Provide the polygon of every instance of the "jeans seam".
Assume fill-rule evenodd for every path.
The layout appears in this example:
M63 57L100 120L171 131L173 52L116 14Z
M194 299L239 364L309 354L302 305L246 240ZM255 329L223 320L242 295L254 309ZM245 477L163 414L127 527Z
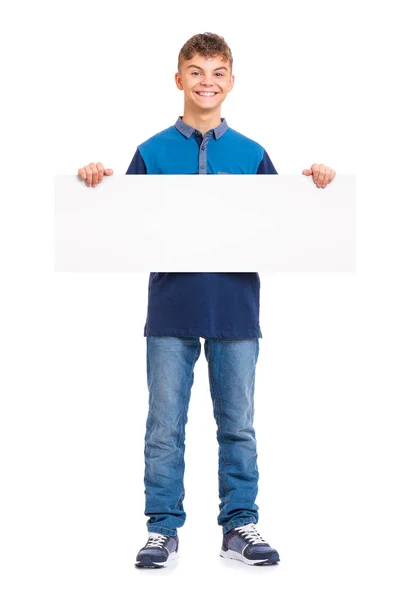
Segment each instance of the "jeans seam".
M185 425L184 423L186 415L186 409L188 405L188 397L190 392L191 386L191 382L194 369L196 362L199 356L200 346L200 342L198 339L198 345L195 353L190 376L188 381L188 385L185 398L185 402L181 410L181 425L183 425L181 429L181 434L179 442L179 451L178 460L176 466L176 470L179 474L179 480L181 488L181 492L180 496L183 496L185 492L184 483L183 481L185 469L185 465L183 465L183 469L179 469L179 464L181 460L182 448L185 438ZM183 449L185 453L185 449L183 448Z
M217 399L219 408L218 415L218 428L222 437L223 441L224 463L225 463L224 470L222 477L223 482L226 493L224 500L224 505L228 500L230 492L228 488L226 481L226 474L228 466L228 462L226 450L225 437L223 433L221 425L222 417L222 407L220 395L218 394L215 382L211 360L210 345L208 342L208 363L209 371L213 386L215 399Z

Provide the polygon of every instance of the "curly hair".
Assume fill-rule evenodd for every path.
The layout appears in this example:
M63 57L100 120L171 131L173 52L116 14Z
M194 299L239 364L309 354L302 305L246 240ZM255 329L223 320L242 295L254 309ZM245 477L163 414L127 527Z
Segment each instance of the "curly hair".
M191 60L196 53L207 58L211 58L221 56L224 62L225 61L229 60L231 72L232 72L233 60L231 50L225 41L224 38L216 34L207 32L202 34L197 34L193 36L184 44L179 53L178 60L178 72L184 60Z

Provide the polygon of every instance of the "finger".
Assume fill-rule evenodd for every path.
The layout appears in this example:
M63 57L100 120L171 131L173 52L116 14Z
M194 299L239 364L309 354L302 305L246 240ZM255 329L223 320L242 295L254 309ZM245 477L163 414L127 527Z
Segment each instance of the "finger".
M327 184L326 174L326 170L320 172L320 177L318 180L318 187L323 188L325 188Z
M313 172L309 169L304 169L302 172L302 174L307 175L311 175L312 173Z
M86 165L84 168L86 172L87 178L86 180L86 184L89 188L92 184L92 172L90 166Z
M85 180L87 176L86 173L85 168L79 168L78 171L78 175L84 180Z
M92 185L93 187L97 185L98 181L98 171L95 163L90 163L90 167L92 172Z
M113 174L113 170L108 168L109 169L104 169L104 175L109 176Z
M336 172L335 170L331 169L331 172L329 182L330 182L334 179Z
M318 164L314 164L311 168L312 168L313 176L313 180L316 185L318 183L319 171L319 166Z
M325 170L323 183L323 187L326 187L329 182L330 174L331 170L329 167L325 167Z
M102 163L98 162L96 165L98 173L98 178L97 183L101 183L103 179L104 173L104 167Z
M318 183L322 186L325 176L325 165L320 163L319 168Z

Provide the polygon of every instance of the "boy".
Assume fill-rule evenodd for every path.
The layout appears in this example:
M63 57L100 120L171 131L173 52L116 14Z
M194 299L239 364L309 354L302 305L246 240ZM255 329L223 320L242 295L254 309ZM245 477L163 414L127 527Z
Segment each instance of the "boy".
M258 507L255 503L258 479L256 440L253 424L255 371L259 350L259 298L260 282L258 273L150 273L148 309L144 333L147 339L147 371L149 403L145 440L145 491L148 540L136 557L136 567L161 568L178 556L177 528L184 524L186 515L183 509L184 442L188 408L194 376L194 366L201 352L200 336L205 338L204 349L209 371L209 379L219 446L219 494L221 502L218 522L223 532L222 557L236 559L250 565L266 565L279 563L279 553L261 537L255 526L258 520ZM220 115L221 106L234 84L232 52L223 38L214 34L206 33L193 36L180 50L175 80L177 87L184 92L184 113L175 124L139 145L126 174L278 174L267 153L259 144L231 129ZM93 188L114 171L98 163L91 163L77 172ZM302 174L312 175L317 186L324 188L335 177L335 171L323 165L314 164Z

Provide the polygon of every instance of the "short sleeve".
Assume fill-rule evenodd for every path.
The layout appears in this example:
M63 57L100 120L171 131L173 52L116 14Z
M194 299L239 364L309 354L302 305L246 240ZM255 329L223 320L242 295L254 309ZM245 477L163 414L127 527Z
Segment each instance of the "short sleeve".
M256 175L257 174L278 174L278 173L266 151L265 150L263 156L262 160L259 164Z
M127 170L126 175L129 174L147 174L147 171L146 166L142 157L138 149L137 149L129 166Z

